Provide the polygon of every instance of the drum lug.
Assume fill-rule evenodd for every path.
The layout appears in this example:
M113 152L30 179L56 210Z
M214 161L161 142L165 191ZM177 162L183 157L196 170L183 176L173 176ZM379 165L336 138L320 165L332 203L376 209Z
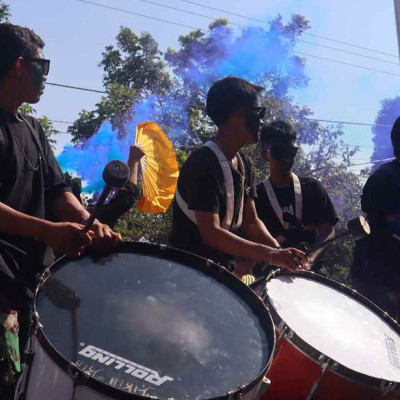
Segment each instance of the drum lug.
M286 338L286 339L290 339L289 340L293 338L294 332L286 325L284 321L282 321L279 323L278 330L280 334L280 341Z
M33 334L35 334L36 335L39 329L43 329L43 325L40 322L40 318L38 312L34 312L32 315L32 324Z
M228 392L228 395L227 400L239 400L242 398L243 394L243 392L246 387L247 386L243 385L237 390L233 390L235 391Z
M382 395L385 395L390 392L394 390L395 390L397 385L393 382L384 380L382 380L380 384L380 388L382 392Z
M306 399L307 400L312 400L319 387L323 377L332 367L333 365L338 363L332 363L331 359L327 358L325 355L321 354L318 358L318 361L322 362L322 369L321 373L319 377L314 383ZM336 365L335 369L338 366Z
M40 283L42 284L44 282L50 277L51 273L49 268L45 268L39 279Z
M264 393L265 393L268 388L271 384L271 380L264 376L262 381L260 385L259 392L258 390L257 397L258 397Z

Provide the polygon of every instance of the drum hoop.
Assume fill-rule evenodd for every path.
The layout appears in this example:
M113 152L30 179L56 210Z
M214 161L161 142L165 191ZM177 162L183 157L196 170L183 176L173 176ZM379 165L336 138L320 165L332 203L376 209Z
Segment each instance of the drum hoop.
M250 382L246 385L231 391L224 395L203 400L228 400L239 398L257 386L261 384L271 364L276 345L273 320L267 307L262 298L256 294L239 279L222 266L192 253L164 245L134 242L121 242L108 253L101 253L102 258L116 252L133 253L134 249L141 255L156 255L164 259L181 263L205 273L209 276L213 276L219 283L225 278L225 285L243 300L256 316L262 329L267 336L270 355L266 364L260 373ZM93 378L80 369L72 362L68 360L51 344L38 320L33 330L44 350L57 365L80 384L88 387L111 398L120 400L144 399L148 397L120 390ZM41 276L35 292L33 307L34 316L40 317L37 308L36 299L42 287L45 283L55 272L63 267L67 262L79 260L92 253L86 252L78 258L73 259L67 256L62 256L51 265ZM156 396L150 396L154 399L161 399Z
M357 383L382 391L382 384L389 391L395 390L400 384L400 382L383 380L351 369L345 366L321 352L303 340L279 315L271 303L267 294L265 292L264 299L267 304L273 320L278 329L279 333L284 329L289 332L284 339L288 341L306 356L322 366L328 359L332 361L334 365L330 368L330 372ZM293 273L278 269L274 271L266 277L265 284L277 276L284 276L303 277L310 280L323 283L330 287L336 288L354 298L364 305L370 310L374 312L400 335L400 325L383 310L361 294L341 283L311 271L304 271Z

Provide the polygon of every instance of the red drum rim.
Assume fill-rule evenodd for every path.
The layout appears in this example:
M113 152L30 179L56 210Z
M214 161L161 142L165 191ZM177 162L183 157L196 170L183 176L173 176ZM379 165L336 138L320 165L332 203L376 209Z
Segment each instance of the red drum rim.
M329 360L333 361L330 367L331 372L344 378L381 391L391 391L395 390L400 386L400 382L390 381L384 380L355 371L350 369L324 354L306 342L292 330L288 324L280 317L271 303L265 289L265 284L272 279L279 276L285 276L302 277L314 281L322 283L339 290L353 298L375 313L400 335L400 325L387 313L357 291L341 283L311 271L302 271L294 273L279 269L272 272L264 279L256 281L253 286L258 293L260 290L260 284L264 282L263 292L262 297L266 303L275 325L281 335L285 335L284 339L288 341L306 356L322 366Z
M266 305L261 297L260 297L240 280L225 268L211 260L203 258L192 253L164 245L134 242L121 242L107 253L101 253L101 257L117 252L138 253L145 255L152 255L164 259L180 262L214 277L219 282L223 282L249 306L258 320L265 333L270 344L270 356L266 365L257 377L247 385L227 393L222 396L210 398L214 400L240 399L243 394L250 391L262 382L272 362L276 344L273 320ZM45 351L60 368L74 379L77 384L83 385L116 400L148 399L149 397L122 391L95 379L78 368L73 362L69 361L52 345L38 319L39 315L37 311L36 302L37 296L47 279L56 271L73 259L67 256L62 256L43 273L36 288L33 306L33 329L39 342ZM78 258L72 260L78 260L94 253L87 251ZM151 398L157 399L159 398L151 396Z

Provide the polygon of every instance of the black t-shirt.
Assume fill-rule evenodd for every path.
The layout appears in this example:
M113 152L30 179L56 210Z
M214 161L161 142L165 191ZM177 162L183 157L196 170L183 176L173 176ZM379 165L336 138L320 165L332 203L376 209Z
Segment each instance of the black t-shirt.
M303 177L299 177L302 194L302 214L301 225L312 225L317 226L324 223L328 223L334 226L339 220L334 207L323 185L317 180L313 178ZM268 197L263 183L261 182L256 186L257 192L256 207L258 216L263 222L273 237L277 237L281 235L285 237L287 235L285 230L274 211ZM295 218L296 211L294 187L293 183L283 188L277 188L273 187L275 194L283 212ZM284 220L289 220L288 216L284 216ZM289 245L294 245L297 243L292 243Z
M386 221L387 217L400 213L400 163L397 159L378 168L369 178L364 187L361 201L362 209L366 214L371 227L371 236L357 242L356 246L352 271L353 277L366 280L378 282L382 284L398 290L400 282L400 241L392 236L393 233L389 223Z
M46 206L52 203L57 196L66 191L70 190L59 167L41 126L37 120L29 116L24 117L34 130L33 133L26 122L17 120L13 115L0 110L0 201L12 208L23 213L42 219L46 218L45 212ZM26 279L25 275L31 275L40 268L46 246L40 242L30 238L0 233L0 238L18 247L28 253L28 257L21 257L17 254L14 254L20 266L19 274Z
M211 149L205 146L191 154L183 166L178 181L177 189L190 210L218 213L221 222L225 219L226 211L226 191L223 173L217 158ZM174 200L173 207L173 217L172 230L170 234L170 245L186 250L226 265L232 257L209 247L204 244L197 226L185 215ZM244 171L240 171L242 163L238 162L239 171L231 168L232 172L234 189L234 212L233 223L238 222L241 200L243 175L245 188L244 197L244 204L248 197L255 197L254 174L249 160L243 153L239 152L243 163Z

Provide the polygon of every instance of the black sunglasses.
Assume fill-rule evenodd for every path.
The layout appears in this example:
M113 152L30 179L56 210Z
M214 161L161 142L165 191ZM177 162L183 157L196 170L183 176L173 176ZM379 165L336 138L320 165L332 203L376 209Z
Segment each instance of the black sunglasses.
M37 63L41 65L42 69L43 75L46 76L49 74L50 64L50 60L48 59L39 58L29 57L30 58L25 58L26 61Z
M280 145L274 145L269 149L264 149L268 152L270 152L273 157L279 159L289 155L294 157L296 156L298 151L298 147L294 146Z
M262 119L265 117L266 113L266 107L252 107L252 109L256 111L258 115L259 118Z

